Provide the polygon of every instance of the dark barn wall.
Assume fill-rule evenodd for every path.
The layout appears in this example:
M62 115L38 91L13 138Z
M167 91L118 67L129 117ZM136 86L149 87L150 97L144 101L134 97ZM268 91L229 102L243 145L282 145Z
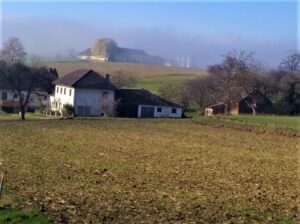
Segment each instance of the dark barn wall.
M138 105L133 105L119 104L117 107L116 111L118 116L123 117L137 118L138 114Z
M224 104L219 104L221 105L217 105L213 107L211 107L213 110L213 115L222 114L224 114L225 106Z
M208 107L209 108L213 109L213 115L224 114L225 112L225 104L222 103ZM231 114L234 115L239 114L239 103L230 103L227 108L227 114Z
M275 113L275 111L273 107L273 105L271 101L267 99L265 99L261 97L262 98L257 98L256 105L256 111L257 113L270 114ZM239 109L240 113L243 113L248 114L252 113L252 109L247 105L246 100L248 100L249 99L245 98L239 102Z
M10 107L1 107L0 109L5 112L8 113L18 113L19 111L19 109L18 108Z

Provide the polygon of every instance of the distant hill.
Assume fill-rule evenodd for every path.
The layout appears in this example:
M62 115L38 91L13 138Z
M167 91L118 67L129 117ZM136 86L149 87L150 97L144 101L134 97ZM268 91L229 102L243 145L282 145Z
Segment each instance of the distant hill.
M114 62L121 62L134 63L149 64L153 64L164 65L168 62L162 58L158 56L149 55L143 50L127 48L119 47L116 42L112 39L108 38L103 38L97 40L92 47L84 50L78 54L78 57L83 60L98 61L105 62L103 61Z
M106 62L101 63L90 61L80 61L78 62L50 62L44 63L49 66L56 68L60 76L62 76L74 70L79 69L92 69L102 74L113 74L113 73L121 70L129 74L136 78L141 78L158 76L165 75L175 74L188 75L201 75L206 74L206 70L198 68L185 68L172 66L168 67L161 65L152 65L146 64L128 63Z

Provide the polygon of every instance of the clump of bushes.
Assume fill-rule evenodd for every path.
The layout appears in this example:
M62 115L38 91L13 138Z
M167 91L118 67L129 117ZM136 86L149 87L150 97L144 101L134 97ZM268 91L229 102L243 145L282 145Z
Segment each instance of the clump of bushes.
M63 108L63 117L70 118L72 118L74 115L74 108L73 106L69 104L65 104Z

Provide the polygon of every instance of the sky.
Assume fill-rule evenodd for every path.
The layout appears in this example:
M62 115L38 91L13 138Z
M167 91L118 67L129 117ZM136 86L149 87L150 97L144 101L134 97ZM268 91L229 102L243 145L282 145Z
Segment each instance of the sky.
M300 42L298 34L299 26L299 1L170 1L149 1L145 2L139 1L115 1L111 2L99 1L16 1L1 0L1 43L13 35L19 37L28 53L43 56L65 55L72 50L79 52L91 46L96 39L107 37L114 39L122 47L142 49L150 54L162 56L167 59L175 60L180 57L190 58L192 66L203 67L220 62L224 54L233 49L254 52L257 58L268 67L276 67L282 58L291 53L299 51Z

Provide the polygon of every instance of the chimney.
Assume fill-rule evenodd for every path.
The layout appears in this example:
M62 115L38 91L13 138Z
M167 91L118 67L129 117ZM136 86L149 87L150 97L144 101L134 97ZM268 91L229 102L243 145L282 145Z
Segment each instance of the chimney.
M110 81L110 74L106 74L105 77L107 81Z

